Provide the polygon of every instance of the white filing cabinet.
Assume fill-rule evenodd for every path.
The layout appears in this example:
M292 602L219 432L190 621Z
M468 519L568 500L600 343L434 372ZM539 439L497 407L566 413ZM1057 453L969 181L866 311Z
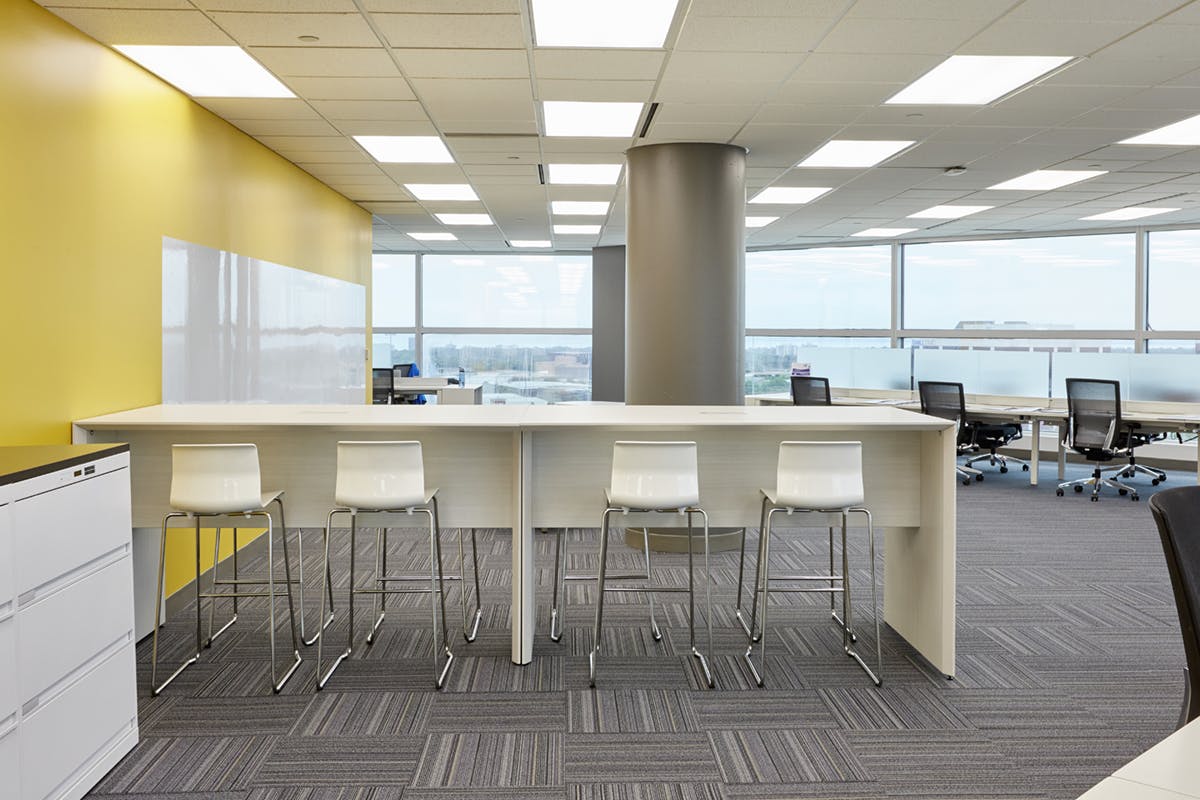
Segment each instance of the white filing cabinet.
M93 787L138 741L133 618L129 457L126 445L0 448L0 777L0 794L7 800L76 800Z

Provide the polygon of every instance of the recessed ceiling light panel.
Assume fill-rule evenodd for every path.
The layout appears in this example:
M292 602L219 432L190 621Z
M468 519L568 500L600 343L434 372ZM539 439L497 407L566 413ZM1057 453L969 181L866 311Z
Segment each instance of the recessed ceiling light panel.
M1072 60L1070 56L982 56L954 55L946 60L888 100L887 104L952 105L984 105L1029 83Z
M454 159L441 139L436 136L353 136L352 138L370 154L378 163L453 163Z
M548 183L567 185L615 185L618 181L622 165L618 164L547 164Z
M833 140L828 142L797 165L799 167L848 168L863 168L875 166L914 144L911 140Z
M419 200L428 201L479 201L478 196L469 184L404 184L405 188Z
M567 2L563 0L532 0L533 23L537 47L640 48L660 48L664 45L677 5L677 0L591 0Z
M1200 145L1200 114L1183 120L1119 142L1121 144L1132 144L1178 146L1191 146Z
M745 224L746 228L762 228L778 220L779 216L745 216Z
M1037 170L1021 176L990 186L987 190L1040 191L1047 191L1102 175L1108 172L1104 170Z
M453 234L448 232L413 232L406 235L413 239L420 241L456 241L457 237Z
M805 204L832 190L831 187L767 187L748 201L752 204Z
M939 205L908 215L908 218L921 219L957 219L991 209L995 206L973 205Z
M488 214L480 213L440 213L434 215L439 221L446 225L469 226L484 226L494 224L491 218Z
M114 49L192 97L292 98L296 96L292 92L241 48L236 46L115 45Z
M610 204L604 201L551 201L551 212L556 215L599 216L603 216L608 213Z
M870 228L851 235L855 237L886 238L899 236L919 230L916 228Z
M551 248L552 242L548 240L511 240L507 243L514 248Z
M573 234L580 235L594 235L599 233L601 229L601 225L593 225L581 224L577 225L571 224L557 224L553 226L554 233L562 235L569 235Z
M644 104L636 102L588 102L566 101L542 101L546 136L565 137L592 137L625 138L633 136Z
M1097 221L1125 221L1143 218L1156 215L1178 211L1181 208L1155 207L1138 207L1134 206L1101 213L1081 218L1082 220Z

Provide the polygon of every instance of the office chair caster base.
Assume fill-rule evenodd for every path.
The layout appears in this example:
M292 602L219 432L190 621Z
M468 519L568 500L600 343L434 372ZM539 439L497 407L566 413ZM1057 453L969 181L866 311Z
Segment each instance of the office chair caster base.
M1007 467L1008 466L1002 466L998 469L1001 474L1005 474L1009 471Z
M1099 498L1098 496L1093 494L1089 499L1093 502L1098 502Z
M1027 464L1023 464L1022 469L1025 472L1029 472L1031 467Z
M1163 481L1159 479L1155 478L1156 479L1152 479L1152 485L1155 486L1159 485Z
M1077 485L1073 487L1075 492L1077 493L1081 493L1083 492L1083 488L1081 485Z
M1056 489L1056 495L1060 497L1064 496L1065 494L1064 490L1060 489Z
M981 474L975 476L975 481L977 482L981 482L984 480L984 476Z
M969 477L962 479L962 485L966 486L970 486L972 482L970 477Z
M1138 502L1139 500L1139 496L1135 493L1136 494L1132 494L1130 498L1132 502Z
M1125 489L1121 489L1117 491L1120 496L1126 496L1129 492Z

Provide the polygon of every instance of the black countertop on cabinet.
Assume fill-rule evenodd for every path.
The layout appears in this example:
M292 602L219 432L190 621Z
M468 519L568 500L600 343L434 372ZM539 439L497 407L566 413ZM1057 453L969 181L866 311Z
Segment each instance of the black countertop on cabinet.
M40 445L0 447L0 486L22 481L65 468L128 451L130 445L122 443L107 443L103 444L61 445Z

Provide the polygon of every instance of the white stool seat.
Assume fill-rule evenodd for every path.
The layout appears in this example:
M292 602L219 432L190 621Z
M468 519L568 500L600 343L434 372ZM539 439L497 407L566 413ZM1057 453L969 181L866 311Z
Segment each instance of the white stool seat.
M321 662L323 649L318 641L316 680L317 689L323 688L336 669L352 653L355 627L355 595L370 594L375 597L376 618L366 642L372 644L385 615L387 596L403 592L427 592L430 596L433 631L435 687L442 688L454 658L449 642L446 617L445 582L451 580L461 581L460 603L463 616L463 636L468 643L475 640L482 614L475 533L472 529L472 545L476 602L472 626L467 622L465 560L461 527L459 531L459 576L446 576L443 572L437 497L437 489L425 487L423 453L420 441L340 441L337 447L337 469L334 494L337 507L330 511L325 532L325 572L330 575L330 539L333 517L339 513L350 515L350 542L347 646L326 672L322 672ZM416 513L428 515L431 572L428 576L390 575L387 570L387 526L380 528L377 541L376 572L373 588L358 588L355 578L355 547L358 513ZM392 586L419 580L427 583L428 589L399 589Z
M201 632L202 598L210 599L208 644L237 621L237 601L239 597L270 597L268 630L273 690L278 692L302 662L298 646L304 630L298 636L291 587L292 582L281 491L262 492L257 446L253 444L232 444L177 444L172 446L172 477L169 503L173 511L163 519L158 587L152 648L151 695L157 695L190 665L198 662L204 642ZM169 519L185 516L194 520L196 563L196 653L160 685L156 682L159 626L165 576L165 557ZM220 526L215 529L211 592L201 592L200 521L203 516L238 516L263 518L267 528L267 579L241 579L237 578L237 530L234 531L234 579L222 581L218 576L220 557ZM267 507L278 503L285 569L284 592L287 596L294 660L281 677L276 670L275 613L276 584L273 553L274 526ZM217 598L230 598L234 605L234 617L217 632L213 633L213 612ZM266 592L241 592L235 587L243 583L266 584ZM232 584L234 592L217 593L217 584ZM303 586L302 551L299 584Z
M865 499L862 471L861 442L820 442L786 441L780 443L777 472L776 489L767 496L773 504L793 509L836 510L861 505Z
M619 441L614 443L610 487L605 494L610 506L626 509L660 510L693 507L699 504L697 446L695 442L659 442Z

